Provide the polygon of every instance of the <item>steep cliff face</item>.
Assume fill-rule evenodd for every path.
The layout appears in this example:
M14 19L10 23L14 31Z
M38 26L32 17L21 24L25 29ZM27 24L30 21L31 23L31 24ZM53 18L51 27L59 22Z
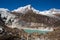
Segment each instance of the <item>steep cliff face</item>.
M51 17L43 15L32 13L26 13L28 14L24 14L22 17L22 20L29 22L42 23L47 25L54 26L59 26L59 22L60 20L54 17ZM58 25L56 25L56 24L57 24Z

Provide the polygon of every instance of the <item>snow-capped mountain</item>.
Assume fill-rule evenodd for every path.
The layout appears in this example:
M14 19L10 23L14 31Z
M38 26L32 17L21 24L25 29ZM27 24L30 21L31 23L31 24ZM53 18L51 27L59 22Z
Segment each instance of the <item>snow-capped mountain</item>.
M23 7L20 7L11 11L9 11L8 9L5 9L5 8L0 8L0 14L1 14L1 18L3 19L3 21L5 21L5 25L9 26L14 28L14 25L16 27L16 26L30 26L32 24L29 22L29 19L32 23L33 21L39 22L42 21L43 22L44 21L44 22L47 22L47 24L50 24L53 25L53 24L55 25L54 22L57 22L57 20L60 20L60 17L55 15L60 15L60 9L55 9L55 8L49 10L39 11L39 10L37 10L30 5L27 5ZM48 17L50 22L44 21L45 18L47 18L46 20L48 20ZM53 19L53 18L57 18L57 19ZM53 23L50 23L50 22L53 22ZM52 20L54 20L54 22ZM28 21L27 23L26 21ZM28 16L26 17L26 16ZM25 21L25 20L27 20ZM41 20L39 21L39 20ZM33 16L34 15L34 16ZM43 19L42 18L43 18ZM32 19L33 19L33 20ZM43 21L42 21L43 20Z
M26 13L27 11L31 10L31 5L27 5L27 6L17 8L19 9L14 9L12 12L22 13Z
M47 10L41 11L37 10L30 5L27 5L23 7L19 7L18 9L15 9L11 12L23 13L24 14L28 12L28 11L32 11L37 14L40 14L52 17L56 17L56 16L52 14L60 14L60 9L57 9L53 8L49 10Z
M15 9L11 12L26 13L27 11L32 10L33 12L39 13L39 14L43 14L43 15L45 14L46 15L46 14L55 14L55 13L60 13L60 9L55 9L55 8L53 8L49 10L39 11L39 10L37 10L30 5L27 5L23 7L20 7L18 9ZM44 14L43 14L44 13Z

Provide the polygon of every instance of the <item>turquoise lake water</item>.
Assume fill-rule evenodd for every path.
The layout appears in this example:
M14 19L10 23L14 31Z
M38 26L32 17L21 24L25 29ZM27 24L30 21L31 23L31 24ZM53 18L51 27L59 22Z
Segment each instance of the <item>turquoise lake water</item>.
M50 31L46 31L36 30L24 29L24 31L31 34L31 33L36 32L40 34L44 34L49 32Z

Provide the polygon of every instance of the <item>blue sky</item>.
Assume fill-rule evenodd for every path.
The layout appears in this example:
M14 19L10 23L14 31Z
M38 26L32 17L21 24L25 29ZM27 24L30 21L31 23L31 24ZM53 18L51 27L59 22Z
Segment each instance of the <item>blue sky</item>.
M10 10L17 9L19 7L24 6L29 4L33 5L31 6L38 10L42 10L40 11L45 10L47 10L53 8L60 9L60 0L0 0L0 8L8 8Z

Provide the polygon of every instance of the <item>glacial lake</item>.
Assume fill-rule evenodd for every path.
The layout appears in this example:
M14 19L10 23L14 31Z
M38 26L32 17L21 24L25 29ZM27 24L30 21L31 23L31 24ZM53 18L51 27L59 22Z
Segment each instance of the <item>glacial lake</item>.
M49 32L50 31L46 31L36 30L24 29L24 31L30 34L36 32L40 34L44 34Z

